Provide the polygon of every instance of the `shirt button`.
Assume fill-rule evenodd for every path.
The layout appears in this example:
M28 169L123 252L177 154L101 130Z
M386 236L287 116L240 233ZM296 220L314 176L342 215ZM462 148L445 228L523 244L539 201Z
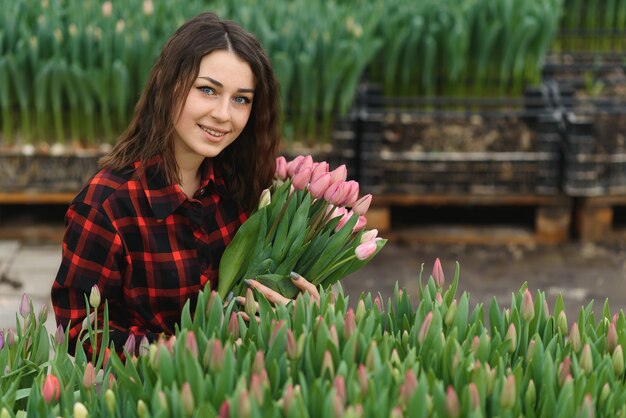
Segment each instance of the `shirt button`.
M204 195L205 194L205 190L203 187L200 191L200 195Z

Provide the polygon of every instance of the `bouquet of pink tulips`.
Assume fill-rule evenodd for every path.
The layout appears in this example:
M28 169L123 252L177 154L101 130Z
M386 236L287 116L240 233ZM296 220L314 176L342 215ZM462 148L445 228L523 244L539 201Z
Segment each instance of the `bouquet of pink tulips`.
M277 157L275 180L273 186L262 193L258 207L240 228L222 256L219 268L218 291L223 298L232 290L237 296L246 292L242 279L253 278L290 298L296 295L299 290L289 279L291 271L297 272L315 285L330 286L365 265L385 244L387 240L377 237L377 229L366 230L366 213L373 197L368 194L359 198L359 184L355 181L346 181L347 171L343 164L331 172L327 162L314 162L311 156L299 156L288 163L284 157Z

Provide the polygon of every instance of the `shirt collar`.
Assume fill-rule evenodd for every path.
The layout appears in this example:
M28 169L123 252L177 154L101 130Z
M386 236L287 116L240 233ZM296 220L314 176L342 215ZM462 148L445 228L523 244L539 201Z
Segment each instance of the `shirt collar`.
M145 168L138 178L147 198L153 213L157 219L164 219L175 211L188 198L176 184L168 184L163 167L163 161L160 156L156 156L145 162ZM211 158L206 158L201 165L201 177L200 188L208 188L209 184L213 183L218 193L224 193L226 190L224 180L215 174L213 162ZM141 167L141 162L135 162L135 168Z

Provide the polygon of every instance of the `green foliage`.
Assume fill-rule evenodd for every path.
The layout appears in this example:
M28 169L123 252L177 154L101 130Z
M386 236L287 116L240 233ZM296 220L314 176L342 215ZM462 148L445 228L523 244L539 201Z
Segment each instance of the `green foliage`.
M490 326L485 326L485 312L480 304L470 310L468 294L457 296L458 270L448 289L438 287L432 277L419 287L419 303L397 287L385 305L379 296L362 295L353 309L344 294L322 291L319 304L303 294L292 304L273 307L259 295L259 319L246 322L238 315L235 300L225 305L217 292L200 292L194 314L184 319L174 338L162 338L123 360L112 350L107 362L101 354L94 358L98 371L93 385L84 373L92 364L80 351L73 362L65 352L67 343L53 339L50 351L41 314L37 318L31 311L23 324L18 317L15 339L0 350L0 366L5 371L0 379L2 416L73 416L78 401L95 417L238 416L242 417L387 416L597 416L615 416L626 413L623 345L626 341L626 320L622 311L612 316L607 302L597 323L590 305L581 309L578 319L565 334L558 318L564 315L562 298L558 300L552 317L542 291L531 295L525 283L517 293L512 294L510 308L500 309L494 299L487 310ZM62 389L59 401L48 398L43 379L50 372L58 378ZM95 331L89 327L89 339L94 342ZM515 339L506 331L515 328Z

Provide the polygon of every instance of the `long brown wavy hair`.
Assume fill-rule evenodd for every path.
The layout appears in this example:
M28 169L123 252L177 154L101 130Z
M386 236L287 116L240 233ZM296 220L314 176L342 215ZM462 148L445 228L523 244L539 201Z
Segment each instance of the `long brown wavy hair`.
M233 21L221 20L213 13L203 13L184 23L165 44L150 73L129 125L119 138L111 152L99 161L100 166L120 170L128 167L137 161L145 162L156 155L161 155L166 177L170 184L181 183L179 169L174 154L174 124L179 115L173 115L177 109L182 109L189 91L198 75L201 59L215 50L228 50L249 64L256 80L255 91L250 117L240 136L217 156L213 158L214 166L223 177L232 196L245 210L251 210L257 203L262 190L270 185L275 169L275 155L279 141L279 88L269 59L257 39Z

